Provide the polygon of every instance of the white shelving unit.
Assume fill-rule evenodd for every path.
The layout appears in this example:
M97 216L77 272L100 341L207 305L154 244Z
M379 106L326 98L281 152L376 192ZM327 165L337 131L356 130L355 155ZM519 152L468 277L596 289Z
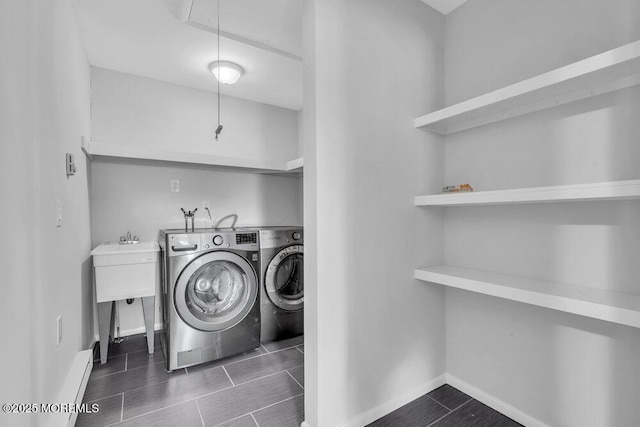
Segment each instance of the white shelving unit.
M415 269L415 278L424 281L477 293L520 302L546 308L640 328L640 296L579 286L542 281L484 271L443 265L431 267Z
M431 113L415 119L415 127L446 135L572 102L640 84L640 40L620 47ZM625 325L640 328L640 295L566 284L549 282L485 271L443 265L416 269L415 279L445 286ZM468 206L583 201L640 199L640 180L621 181L489 191L452 193L415 196L415 206Z
M640 40L551 71L509 86L433 112L415 119L415 128L422 128L442 134L450 134L506 119L629 87L640 84Z
M491 191L448 193L415 197L415 206L472 206L506 204L558 202L636 199L640 198L640 180L632 180L628 181L604 182L584 184L527 188Z
M198 165L219 168L239 170L261 173L291 173L302 172L303 164L303 157L286 162L236 158L194 153L178 152L147 148L83 141L82 149L90 160L96 157L129 159L155 162Z

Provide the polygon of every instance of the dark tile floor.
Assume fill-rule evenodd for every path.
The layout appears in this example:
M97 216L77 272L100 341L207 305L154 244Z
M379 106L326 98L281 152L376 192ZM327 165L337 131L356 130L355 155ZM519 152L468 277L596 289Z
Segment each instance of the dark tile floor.
M521 426L520 424L447 384L415 400L369 425L375 427L396 427L400 426L433 427L512 427Z
M110 345L107 364L102 365L96 359L84 396L84 403L98 403L100 410L94 414L80 414L76 426L158 426L299 427L304 418L304 400L303 337L269 343L253 351L225 359L167 373L157 335L154 355L147 355L145 335L125 337L124 342ZM521 425L447 384L415 400L371 424L375 427L449 427L513 427Z
M201 426L299 427L303 419L304 382L303 371L303 337L299 337L266 344L253 351L225 359L167 373L159 343L159 335L155 339L156 347L153 355L147 355L145 335L138 335L125 338L123 342L110 345L107 363L103 365L96 359L84 396L84 403L98 403L100 410L94 414L81 414L77 420L76 426Z

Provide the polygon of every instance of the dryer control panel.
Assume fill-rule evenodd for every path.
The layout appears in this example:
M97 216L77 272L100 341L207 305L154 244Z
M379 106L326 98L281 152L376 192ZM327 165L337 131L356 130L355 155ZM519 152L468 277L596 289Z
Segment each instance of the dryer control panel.
M303 228L299 227L283 228L265 229L260 230L260 240L262 249L283 247L294 244L299 245L304 244L304 235Z

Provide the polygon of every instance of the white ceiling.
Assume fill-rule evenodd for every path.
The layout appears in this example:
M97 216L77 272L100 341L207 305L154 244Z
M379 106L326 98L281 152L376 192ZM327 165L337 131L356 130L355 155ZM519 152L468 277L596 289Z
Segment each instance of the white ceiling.
M94 66L132 74L189 87L216 92L217 85L208 68L209 64L217 59L217 0L73 0L90 63ZM245 69L245 75L234 86L221 86L222 94L296 110L302 109L302 0L220 0L220 59L237 63ZM467 0L421 0L445 15Z
M216 14L216 0L73 0L85 45L91 65L209 91L216 91L216 81L208 69L208 65L217 59ZM220 44L220 59L236 62L245 69L245 75L236 85L220 87L223 94L297 110L302 107L302 64L301 60L302 18L301 0L227 0L220 2L220 30L223 35Z
M421 0L426 4L432 7L440 12L445 15L452 11L467 1L468 0Z

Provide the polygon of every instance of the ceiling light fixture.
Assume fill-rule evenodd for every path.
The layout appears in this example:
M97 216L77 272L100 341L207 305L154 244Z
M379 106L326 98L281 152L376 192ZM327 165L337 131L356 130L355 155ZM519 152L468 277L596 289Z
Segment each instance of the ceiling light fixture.
M208 67L218 81L223 84L231 85L237 82L244 73L243 68L237 64L229 61L215 61Z

